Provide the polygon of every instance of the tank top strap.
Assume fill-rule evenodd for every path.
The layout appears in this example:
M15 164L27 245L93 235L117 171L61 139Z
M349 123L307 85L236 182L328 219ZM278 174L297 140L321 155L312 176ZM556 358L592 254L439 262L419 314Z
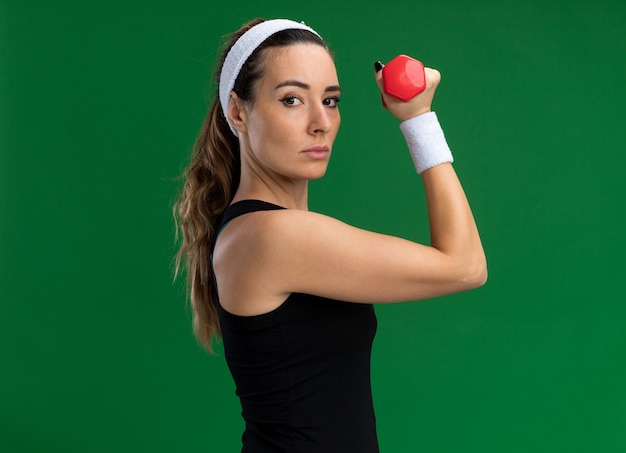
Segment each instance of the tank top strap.
M227 207L223 215L221 224L218 230L218 235L225 226L232 220L240 216L251 212L286 209L286 208L275 204L260 200L248 199L236 202Z

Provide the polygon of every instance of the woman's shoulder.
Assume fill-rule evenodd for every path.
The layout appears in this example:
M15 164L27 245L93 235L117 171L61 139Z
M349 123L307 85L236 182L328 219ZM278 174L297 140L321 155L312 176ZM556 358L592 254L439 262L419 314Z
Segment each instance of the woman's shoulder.
M326 215L303 209L295 209L287 208L279 204L257 199L242 199L231 204L226 211L222 222L224 226L229 225L228 231L235 231L247 238L271 240L277 238L287 239L293 235L298 236L306 232L309 227L317 229L324 224L336 224L341 222Z
M313 258L324 249L337 248L355 229L332 217L311 211L296 209L271 209L251 212L232 219L223 230L216 245L217 256L228 257L228 262L238 262L240 268L257 269L261 267L269 271L272 267L281 272L285 272L284 265L291 262L294 255ZM244 264L242 257L246 256Z
M241 200L230 205L224 215L216 246L216 251L218 255L222 252L240 254L245 251L248 256L261 258L269 250L290 247L289 243L293 241L299 242L308 236L309 240L314 240L315 233L326 228L326 224L337 221L327 216L306 210L294 209L288 209L279 205L259 200Z
M267 211L257 217L255 230L257 235L257 239L263 243L277 243L287 247L291 241L300 242L305 239L310 242L321 239L327 234L339 227L347 227L347 225L335 218L319 213L313 211L294 209L283 209L285 210Z
M217 278L220 296L220 302L226 310L235 314L248 316L267 312L279 306L291 292L288 278L292 269L300 266L294 258L307 256L300 249L306 243L316 239L306 237L309 226L319 218L319 214L293 209L270 209L250 212L232 219L222 231L216 244L213 257L214 271Z

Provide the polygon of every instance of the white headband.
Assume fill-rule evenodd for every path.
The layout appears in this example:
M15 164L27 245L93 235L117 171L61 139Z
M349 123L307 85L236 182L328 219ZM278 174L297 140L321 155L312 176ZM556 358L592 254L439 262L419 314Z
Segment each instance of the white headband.
M219 96L224 116L228 121L227 111L230 99L230 95L240 71L247 60L257 47L272 35L280 31L291 29L298 29L307 30L318 36L320 35L309 27L302 23L284 19L277 19L265 21L253 27L242 35L235 43L229 51L225 59L221 72L219 84ZM238 136L237 131L229 121L230 127L235 136Z

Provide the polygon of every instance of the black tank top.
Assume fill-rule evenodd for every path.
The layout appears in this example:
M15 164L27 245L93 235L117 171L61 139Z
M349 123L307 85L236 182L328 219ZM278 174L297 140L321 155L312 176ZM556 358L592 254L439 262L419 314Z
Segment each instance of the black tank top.
M350 303L299 293L292 293L281 306L271 312L255 316L240 316L229 313L218 304L218 310L226 361L235 382L246 426L242 437L243 445L242 452L355 453L379 452L371 392L370 373L371 348L377 325L373 305ZM222 226L239 215L262 210L285 209L279 206L256 200L245 200L231 205L225 213Z

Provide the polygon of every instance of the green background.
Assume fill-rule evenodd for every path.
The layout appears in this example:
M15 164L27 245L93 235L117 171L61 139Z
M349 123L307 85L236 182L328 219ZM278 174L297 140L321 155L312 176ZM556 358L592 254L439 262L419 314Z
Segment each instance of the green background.
M377 307L379 330L373 353L372 377L382 452L626 452L626 308L624 302L625 207L626 3L619 1L370 1L355 3L334 0L212 3L207 1L95 2L1 0L0 5L0 452L235 452L240 448L240 407L218 344L216 357L206 354L194 343L182 281L172 283L173 227L170 210L178 185L174 179L184 166L213 92L211 77L220 39L252 17L304 19L327 39L335 53L342 88L342 126L327 177L311 184L311 208L365 228L428 242L428 228L423 192L394 119L382 109L372 75L374 60L388 61L400 52L412 55L443 72L434 105L456 158L455 165L473 206L488 258L490 278L482 289L434 300Z

